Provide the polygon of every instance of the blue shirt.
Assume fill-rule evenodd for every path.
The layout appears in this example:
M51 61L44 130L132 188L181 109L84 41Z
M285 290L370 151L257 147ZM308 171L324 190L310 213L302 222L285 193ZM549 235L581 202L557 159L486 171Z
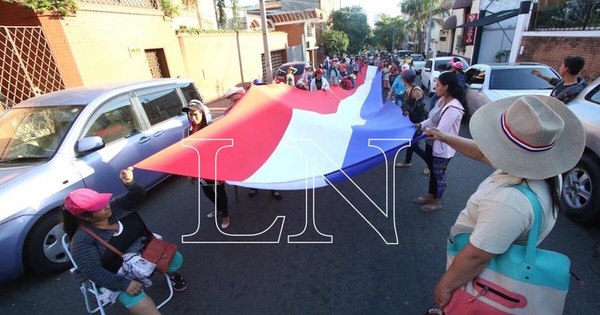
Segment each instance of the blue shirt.
M404 94L406 90L406 86L404 84L401 76L397 76L393 83L391 87L396 95L400 95Z

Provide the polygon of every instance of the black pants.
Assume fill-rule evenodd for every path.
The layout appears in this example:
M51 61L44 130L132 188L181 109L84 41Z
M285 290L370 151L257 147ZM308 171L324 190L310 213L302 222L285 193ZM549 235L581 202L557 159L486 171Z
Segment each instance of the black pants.
M411 163L413 154L413 152L416 152L426 163L425 156L425 151L419 146L418 142L414 142L414 139L420 134L420 130L417 129L413 135L413 141L411 141L411 146L407 148L407 149L405 157L405 163L407 164Z
M220 212L222 215L222 217L228 217L228 200L226 192L224 183L216 185L216 204L215 201L215 189L214 183L210 183L209 185L205 186L201 186L204 194L211 202L217 206L217 212Z

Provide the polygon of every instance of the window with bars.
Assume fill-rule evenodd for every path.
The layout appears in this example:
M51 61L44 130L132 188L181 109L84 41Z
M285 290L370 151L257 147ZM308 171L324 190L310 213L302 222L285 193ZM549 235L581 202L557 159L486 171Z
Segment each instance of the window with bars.
M37 26L23 26L19 27L5 26L0 26L0 81L0 112L20 102L34 96L63 89L65 85L51 50L41 27Z

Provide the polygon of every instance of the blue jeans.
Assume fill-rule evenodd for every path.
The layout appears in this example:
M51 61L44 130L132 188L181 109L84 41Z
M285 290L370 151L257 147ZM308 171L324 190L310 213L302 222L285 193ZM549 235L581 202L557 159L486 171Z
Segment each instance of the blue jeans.
M436 200L441 199L446 188L446 179L445 172L449 163L452 158L445 158L437 157L433 156L433 148L432 144L427 143L426 146L425 151L421 150L417 145L417 150L413 149L414 152L422 158L426 163L430 171L429 178L429 186L428 193L433 195Z

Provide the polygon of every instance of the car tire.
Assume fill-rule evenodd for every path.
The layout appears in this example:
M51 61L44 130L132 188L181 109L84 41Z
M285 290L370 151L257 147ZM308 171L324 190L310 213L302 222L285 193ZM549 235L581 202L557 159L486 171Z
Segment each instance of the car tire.
M70 264L69 258L63 248L61 240L65 233L59 220L58 210L53 210L43 216L34 226L29 233L23 250L25 266L27 271L37 274L44 274L60 272L68 268Z
M576 166L571 170L563 174L563 186L561 196L561 208L570 219L579 223L596 223L600 218L600 191L591 191L597 190L600 185L600 167L597 158L591 154L584 154Z

